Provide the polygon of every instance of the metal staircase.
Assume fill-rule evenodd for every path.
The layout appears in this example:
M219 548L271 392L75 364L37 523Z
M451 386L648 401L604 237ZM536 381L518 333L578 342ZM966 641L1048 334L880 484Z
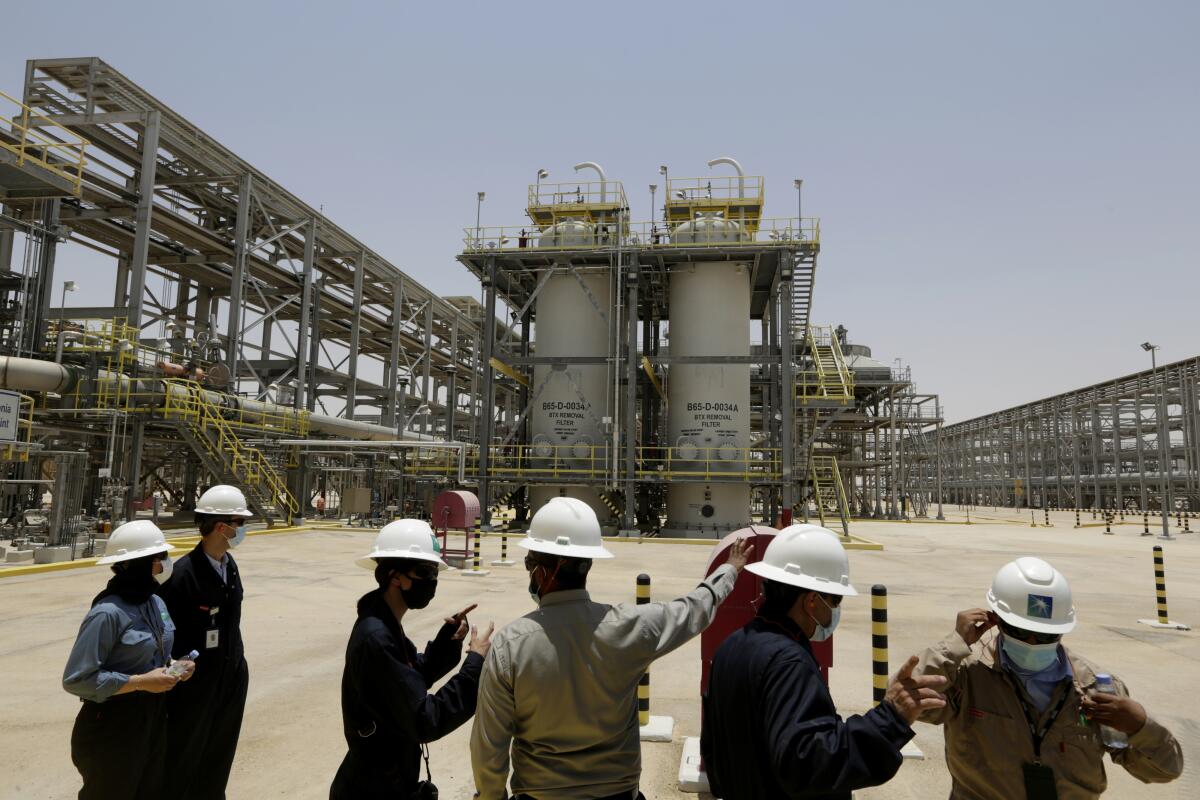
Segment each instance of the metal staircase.
M809 475L817 510L822 527L826 527L826 513L837 514L840 518L844 536L849 537L849 503L835 456L814 456L810 460Z
M164 416L176 423L183 439L187 442L211 474L242 489L253 512L270 522L279 519L290 520L299 512L299 505L274 466L259 450L244 443L221 413L221 407L209 400L207 394L198 383L182 380L165 380L168 387ZM183 391L169 391L173 387Z
M815 326L809 325L805 337L805 351L808 358L807 367L798 373L797 398L802 405L820 401L832 401L838 403L850 403L854 397L854 386L853 377L846 363L837 338L830 326Z

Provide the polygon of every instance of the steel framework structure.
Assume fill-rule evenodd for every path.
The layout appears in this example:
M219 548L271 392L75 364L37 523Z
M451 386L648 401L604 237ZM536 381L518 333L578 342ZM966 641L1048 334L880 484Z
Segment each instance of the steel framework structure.
M945 427L940 436L946 501L960 504L1089 509L1196 510L1200 507L1200 357L1171 363Z

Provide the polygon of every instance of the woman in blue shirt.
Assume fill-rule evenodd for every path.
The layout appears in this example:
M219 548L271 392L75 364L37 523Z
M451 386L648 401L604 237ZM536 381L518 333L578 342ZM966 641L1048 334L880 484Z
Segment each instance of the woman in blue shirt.
M171 574L171 549L159 528L149 521L132 521L117 528L108 540L104 556L97 565L110 565L114 576L94 600L81 625L63 674L63 688L81 698L82 704L71 735L72 760L84 779L80 800L111 798L150 798L160 796L164 788L166 708L163 693L190 677L195 666L189 661L179 661L172 667L170 655L175 630L164 602L154 592Z

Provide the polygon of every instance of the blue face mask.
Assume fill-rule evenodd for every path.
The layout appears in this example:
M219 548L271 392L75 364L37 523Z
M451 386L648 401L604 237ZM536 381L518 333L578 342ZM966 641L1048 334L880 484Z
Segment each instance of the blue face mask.
M229 539L229 548L237 548L244 540L246 536L246 527L243 523L235 528L235 533L233 537Z
M1002 634L1000 639L1000 643L1004 653L1020 670L1030 673L1039 673L1052 667L1057 663L1059 643L1054 643L1039 645L1032 645Z
M825 641L832 636L840 621L840 605L837 607L830 607L818 593L818 597L831 611L831 618L828 625L823 625L817 621L814 616L813 620L816 626L812 636L809 637L810 641L817 642Z

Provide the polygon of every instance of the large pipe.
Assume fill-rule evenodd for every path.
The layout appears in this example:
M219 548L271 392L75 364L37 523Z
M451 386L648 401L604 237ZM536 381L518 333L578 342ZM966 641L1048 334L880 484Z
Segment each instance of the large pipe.
M601 189L600 194L600 202L604 204L606 197L606 176L602 167L595 162L587 161L575 165L573 169L577 172L586 169L591 169L597 172L600 178Z
M731 157L719 157L709 161L707 165L711 168L717 165L723 164L733 166L738 174L739 179L738 183L739 187L739 198L744 198L745 192L744 170L738 161Z
M83 376L71 367L42 360L4 356L0 356L0 388L21 391L50 392L63 394L73 390ZM310 430L321 434L357 440L376 441L395 441L398 432L393 428L321 414L311 413L308 418ZM298 411L288 406L236 397L229 394L205 390L206 398L209 402L234 411L239 410L252 421L262 422L267 419L298 418ZM159 406L168 393L182 400L186 399L186 388L153 378L137 379L137 394L152 397L154 405ZM131 379L127 376L101 371L96 378L100 382L121 381L123 391L128 390ZM413 434L410 439L423 441L426 437Z

